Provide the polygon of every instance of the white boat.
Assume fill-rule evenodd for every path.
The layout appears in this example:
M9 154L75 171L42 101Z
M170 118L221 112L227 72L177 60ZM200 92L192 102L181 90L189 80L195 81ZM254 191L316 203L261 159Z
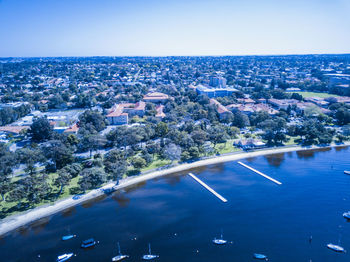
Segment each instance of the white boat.
M349 220L350 220L350 211L343 213L343 217Z
M67 261L69 259L75 254L72 253L68 253L58 256L56 261L59 262Z
M76 235L64 235L66 236L62 236L62 240L64 241L69 240L76 237Z
M333 244L329 243L328 245L327 243L327 248L328 248L336 252L345 253L346 251L344 248L338 245Z
M268 259L266 255L262 254L254 253L253 256L254 258L259 260L263 260L267 261Z
M213 243L217 245L223 245L227 243L227 240L224 240L223 237L223 233L221 233L220 238L215 238L213 239Z
M143 255L142 259L145 260L152 260L160 257L158 256L160 255L153 255L151 252L151 246L149 243L149 254Z
M118 255L112 258L112 261L120 261L125 259L129 257L128 255L123 255L121 254L119 242L117 243L118 247Z
M344 174L350 175L350 171L344 171Z

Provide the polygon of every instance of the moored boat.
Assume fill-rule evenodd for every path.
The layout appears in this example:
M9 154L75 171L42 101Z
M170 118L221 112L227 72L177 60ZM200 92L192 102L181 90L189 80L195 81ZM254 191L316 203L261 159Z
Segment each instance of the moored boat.
M64 241L69 240L77 236L75 235L64 235L66 236L62 236L62 240Z
M158 256L160 255L153 255L151 252L151 246L149 243L149 254L143 255L142 258L144 260L152 260L160 257Z
M223 233L221 232L220 238L217 238L215 237L212 242L217 245L223 245L227 243L227 240L224 240L223 237Z
M343 217L349 220L350 220L350 211L346 212L344 212L343 215Z
M92 238L82 241L81 247L83 248L87 248L92 247L96 245L96 241Z
M63 254L59 256L58 256L56 261L58 262L62 262L66 261L71 258L74 254L72 253L65 253L67 254Z
M333 244L329 243L328 245L327 243L327 248L328 248L336 252L345 253L346 251L344 248L338 245Z
M130 256L121 254L119 242L118 243L118 255L112 258L112 261L120 261L125 259L129 257Z
M253 256L255 259L263 260L267 261L268 259L266 255L262 254L254 253Z

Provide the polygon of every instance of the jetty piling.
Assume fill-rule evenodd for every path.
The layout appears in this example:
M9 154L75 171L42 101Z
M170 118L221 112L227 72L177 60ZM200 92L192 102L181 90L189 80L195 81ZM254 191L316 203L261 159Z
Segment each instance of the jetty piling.
M253 168L245 164L240 161L238 161L238 165L239 164L262 176L271 181L279 185L283 184L277 180L272 178L269 176Z
M213 189L210 187L196 176L194 174L190 173L187 174L191 177L205 188L214 195L218 198L223 202L225 203L229 200L226 199L218 193Z

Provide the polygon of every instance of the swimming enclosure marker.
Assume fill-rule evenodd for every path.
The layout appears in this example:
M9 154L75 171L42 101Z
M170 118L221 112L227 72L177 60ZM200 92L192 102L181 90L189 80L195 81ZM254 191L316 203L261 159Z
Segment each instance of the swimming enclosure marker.
M283 184L282 183L270 177L255 169L239 161L238 160L238 164L239 164L249 169L262 176L279 185Z
M193 174L191 173L187 174L190 176L205 188L217 197L222 201L226 203L227 201L227 199L226 199L219 194L205 183L202 181L197 177Z

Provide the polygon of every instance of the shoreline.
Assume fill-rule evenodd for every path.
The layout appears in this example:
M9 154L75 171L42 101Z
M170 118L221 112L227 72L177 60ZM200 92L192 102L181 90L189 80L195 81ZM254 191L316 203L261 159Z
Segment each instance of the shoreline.
M340 147L345 147L350 146L350 142L346 142L342 144L334 144L327 146L313 146L309 147L295 146L287 146L275 148L268 148L256 151L232 153L226 155L222 155L200 160L193 162L180 164L176 166L161 170L153 171L149 173L139 175L134 177L123 178L117 186L114 181L102 187L89 192L76 199L72 196L47 205L42 206L5 218L0 221L0 237L16 229L36 221L53 215L57 213L105 194L105 191L117 191L136 184L175 173L181 172L195 168L214 164L234 161L247 158L273 154L284 153L298 151L303 151L316 149Z

